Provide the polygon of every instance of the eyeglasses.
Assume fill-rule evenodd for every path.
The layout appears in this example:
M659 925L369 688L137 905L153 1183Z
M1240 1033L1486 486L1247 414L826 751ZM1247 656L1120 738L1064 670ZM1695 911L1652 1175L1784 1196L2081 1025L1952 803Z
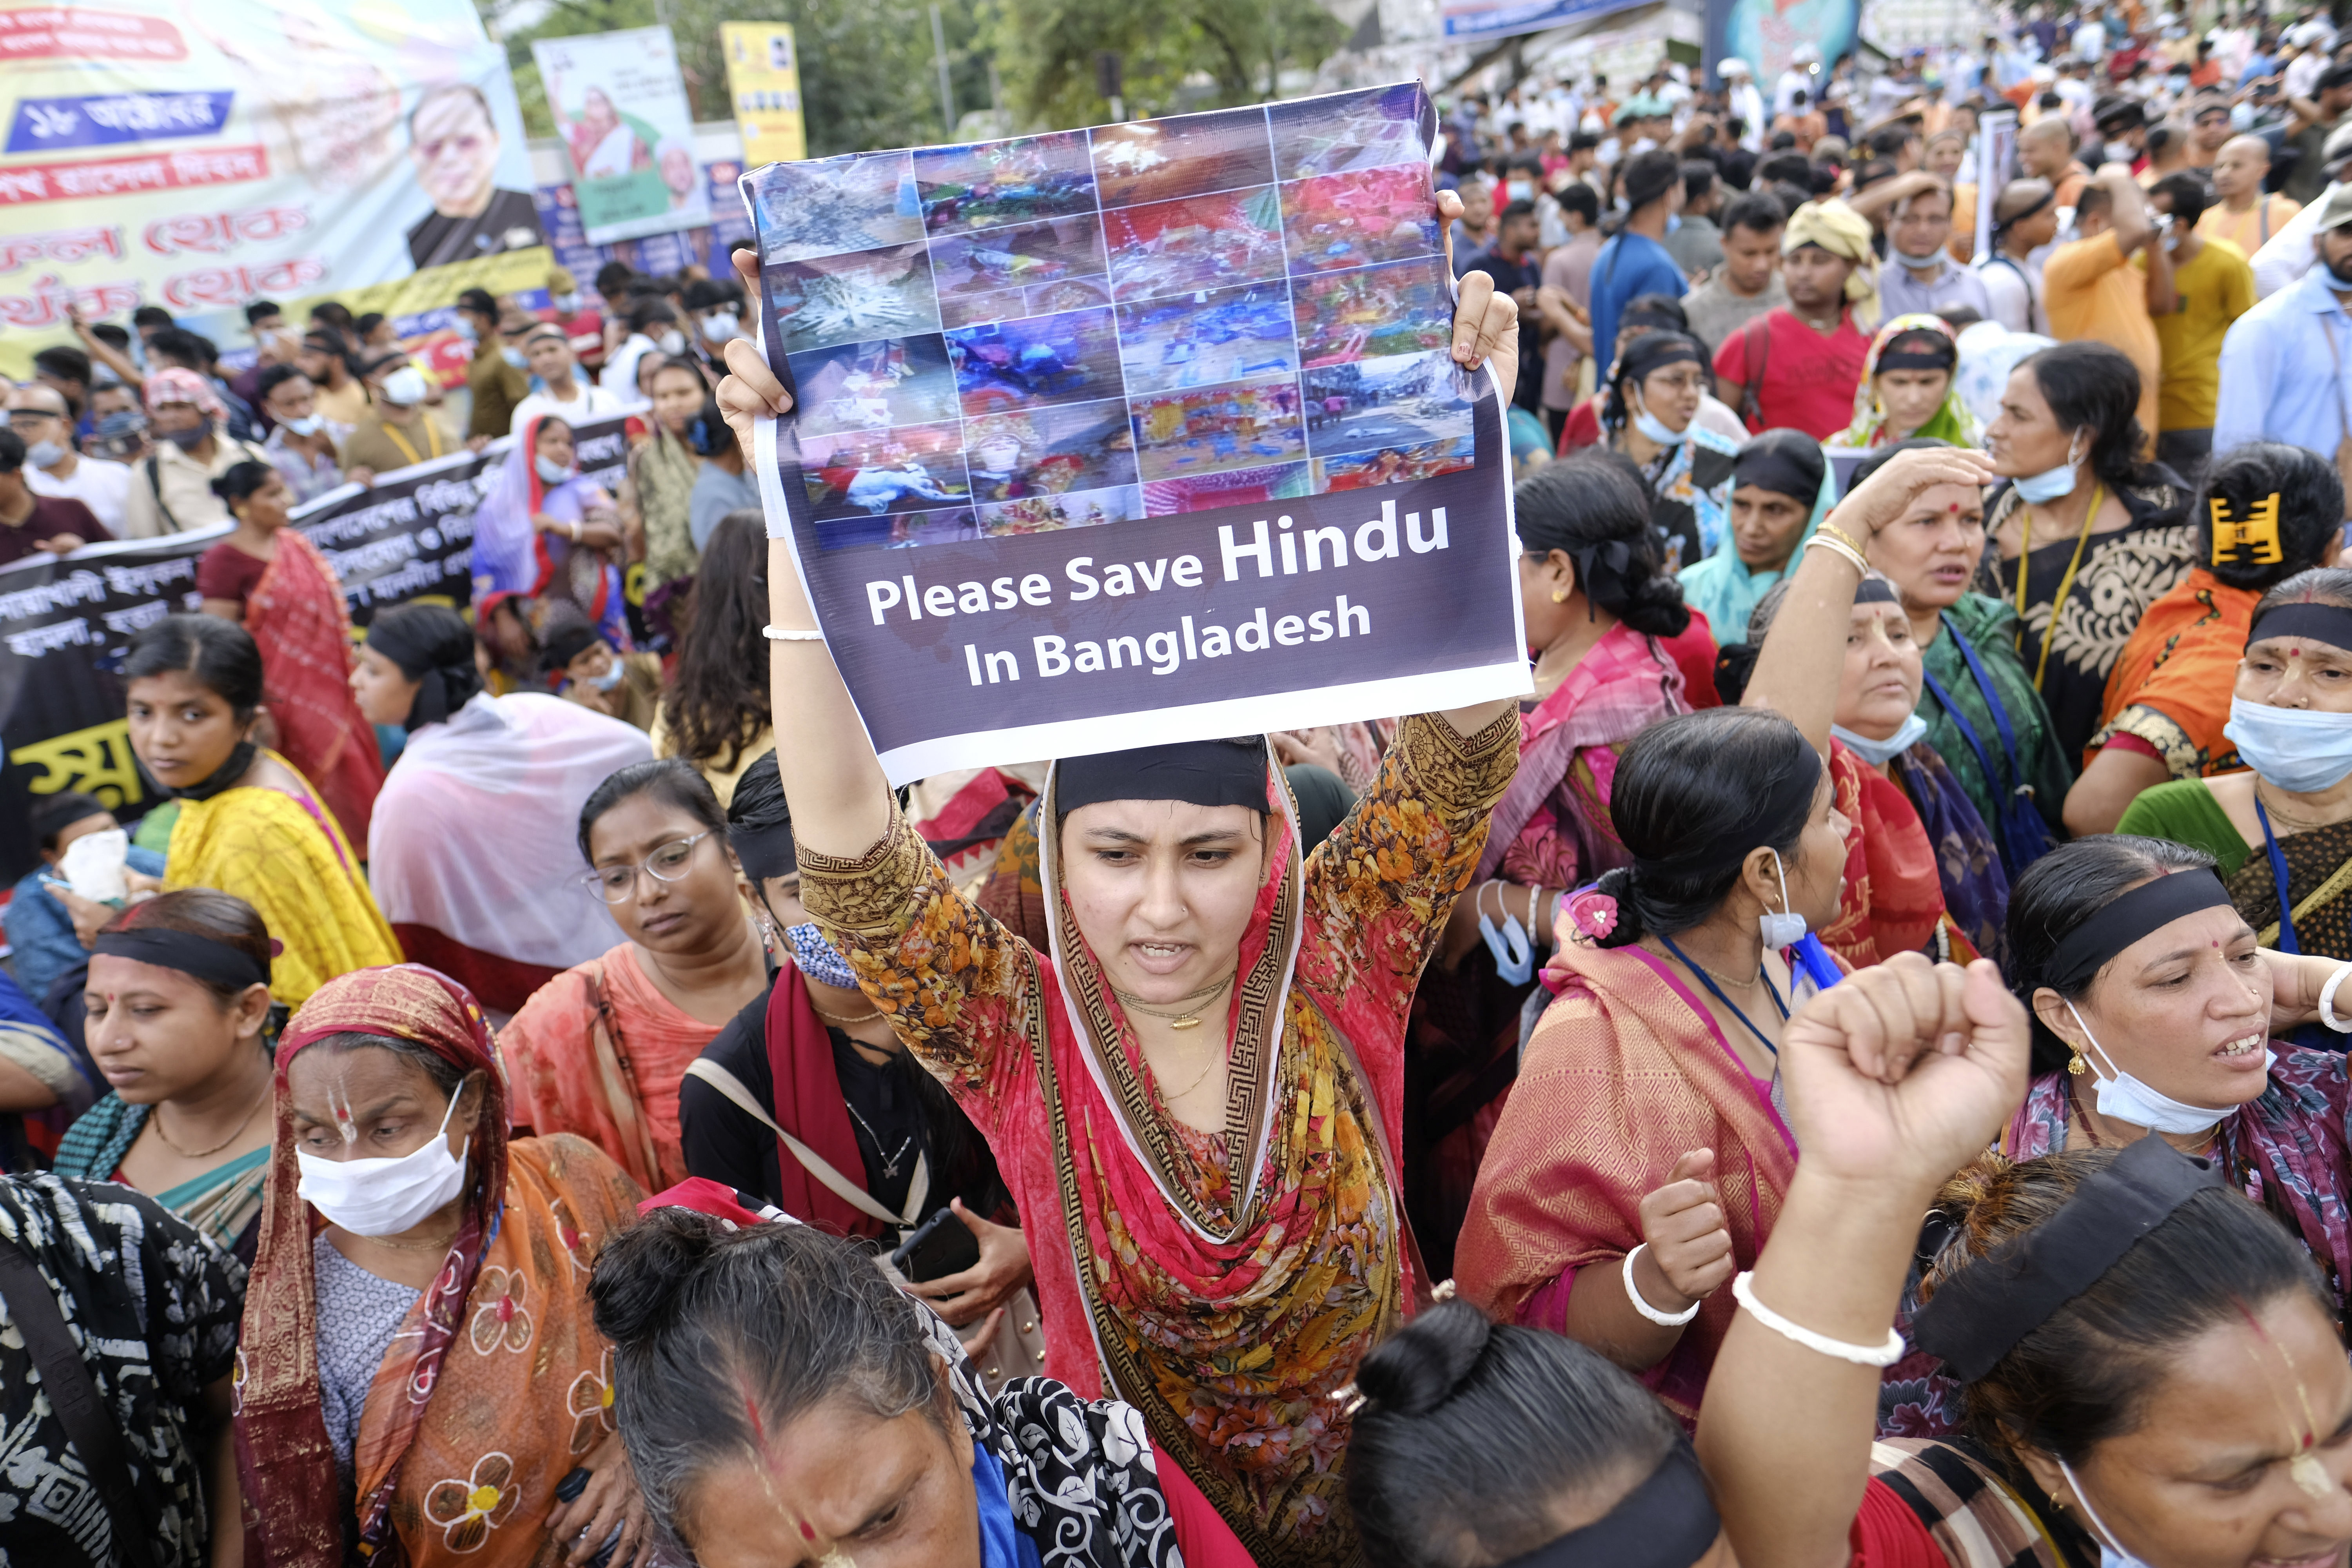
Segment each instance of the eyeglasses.
M639 864L600 867L579 878L580 884L610 905L625 904L634 897L640 869L664 883L683 880L697 845L712 835L709 829L701 833L658 846Z

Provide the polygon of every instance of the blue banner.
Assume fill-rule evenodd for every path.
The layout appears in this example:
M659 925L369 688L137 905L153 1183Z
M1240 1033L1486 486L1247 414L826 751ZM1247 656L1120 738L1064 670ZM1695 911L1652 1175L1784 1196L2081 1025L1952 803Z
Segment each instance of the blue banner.
M228 121L234 93L226 89L175 92L125 92L92 96L20 99L5 149L11 153L37 153L220 134Z

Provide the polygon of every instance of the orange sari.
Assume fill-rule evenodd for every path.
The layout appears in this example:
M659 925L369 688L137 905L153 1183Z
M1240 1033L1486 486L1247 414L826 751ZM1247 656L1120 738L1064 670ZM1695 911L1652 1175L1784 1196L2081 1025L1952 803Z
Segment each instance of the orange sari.
M2084 752L2084 766L2103 748L2119 742L2162 761L2173 780L2207 776L2241 768L2234 743L2222 732L2231 714L2236 671L2249 637L2261 591L2230 587L2200 565L2150 606L2116 661L2105 689L2101 722Z
M594 1329L585 1285L595 1250L613 1231L634 1221L640 1191L599 1152L573 1137L509 1141L504 1073L478 1006L457 983L418 964L357 972L326 983L291 1022L277 1051L277 1132L235 1375L236 1455L246 1506L247 1560L278 1568L341 1568L351 1517L343 1511L320 1386L311 1211L300 1199L285 1077L292 1056L320 1038L347 1029L411 1039L465 1069L487 1074L488 1095L471 1144L469 1200L439 1275L405 1317L371 1384L353 1451L358 1552L374 1568L408 1563L462 1563L471 1568L554 1568L569 1546L544 1530L557 1482L613 1430L610 1349Z
M276 553L247 596L245 623L263 658L266 704L279 733L278 749L318 792L351 844L366 846L373 805L385 775L373 729L361 712L349 686L351 627L341 587L332 567L313 544L295 529L284 528L276 534Z
M509 1063L516 1121L538 1133L575 1132L604 1151L646 1191L660 1191L688 1179L678 1119L678 1089L686 1070L724 1026L704 1024L676 1006L646 974L631 942L625 942L598 959L567 970L536 992L500 1033L501 1045Z

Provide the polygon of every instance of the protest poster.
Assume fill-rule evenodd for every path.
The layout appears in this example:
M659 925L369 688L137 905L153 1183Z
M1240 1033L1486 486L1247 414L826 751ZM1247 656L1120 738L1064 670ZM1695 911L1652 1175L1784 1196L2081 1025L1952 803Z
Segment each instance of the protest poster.
M701 264L713 277L732 278L732 250L751 244L752 229L738 193L743 161L716 158L700 165L711 211L709 227L649 236L609 245L589 244L580 223L572 187L562 184L540 185L534 190L541 224L556 264L569 271L583 294L609 306L593 289L593 280L601 268L616 258L650 276L670 276L690 264Z
M1454 296L1430 173L1435 115L1417 83L1291 102L1001 141L770 165L743 179L761 248L762 348L797 401L793 414L761 429L756 455L769 518L782 521L830 647L894 783L956 768L1454 706L1528 690L1501 405L1491 374L1464 373L1449 356Z
M37 859L26 825L32 796L71 788L92 794L127 822L155 803L156 790L131 755L121 685L113 672L134 633L169 614L198 609L194 571L200 556L235 530L226 522L169 538L95 544L63 558L39 553L0 568L0 742L5 742L5 767L0 770L0 884L15 880ZM425 599L464 609L473 600L475 510L512 445L511 437L478 454L463 452L379 476L373 487L346 486L290 512L289 518L336 569L355 629L393 605ZM575 432L583 472L612 492L619 489L631 412L578 422Z
M75 340L68 314L118 321L141 305L159 305L229 351L249 342L240 308L257 297L292 302L333 295L356 311L396 312L402 299L446 306L464 287L539 287L549 266L534 208L521 121L502 50L489 41L468 0L415 0L394 8L355 0L215 0L198 7L161 0L111 0L109 7L0 8L0 58L7 60L11 92L0 169L0 373L25 378L35 351Z
M796 161L806 156L805 129L801 98L794 31L790 24L727 22L720 25L721 45L728 72L730 93L747 164L756 167L769 163Z
M695 154L692 119L669 28L655 27L532 41L546 98L569 162L580 220L588 242L600 244L710 225L710 208Z

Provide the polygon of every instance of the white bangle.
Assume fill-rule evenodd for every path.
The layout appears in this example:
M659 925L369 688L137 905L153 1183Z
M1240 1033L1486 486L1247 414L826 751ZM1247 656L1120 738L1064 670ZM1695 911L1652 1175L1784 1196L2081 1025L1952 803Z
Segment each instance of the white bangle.
M2338 1033L2352 1032L2352 1022L2339 1018L2335 1013L2332 1005L2338 988L2348 975L2352 975L2352 963L2338 965L2323 988L2318 998L2318 1010L2320 1020L2327 1028Z
M1624 1256L1622 1266L1623 1282L1627 1297L1637 1312L1649 1321L1663 1327L1682 1327L1693 1321L1704 1303L1696 1300L1680 1313L1671 1314L1659 1311L1647 1301L1636 1284L1633 1271L1635 1259L1647 1247L1644 1241Z
M1735 1277L1732 1287L1736 1300L1763 1326L1805 1348L1822 1355L1855 1364L1885 1369L1901 1359L1906 1350L1900 1332L1891 1328L1885 1343L1876 1347L1855 1344L1822 1335L1784 1318L1758 1300L1752 1289L1752 1272L1740 1272Z
M784 628L771 625L763 627L763 636L770 640L785 641L824 641L824 635L821 630L800 630Z
M1817 532L1805 542L1805 549L1819 547L1827 549L1849 562L1863 575L1867 576L1870 569L1863 557L1849 545L1838 539Z
M570 531L572 542L576 544L582 542L583 537L583 528L582 521L577 519L570 521Z

